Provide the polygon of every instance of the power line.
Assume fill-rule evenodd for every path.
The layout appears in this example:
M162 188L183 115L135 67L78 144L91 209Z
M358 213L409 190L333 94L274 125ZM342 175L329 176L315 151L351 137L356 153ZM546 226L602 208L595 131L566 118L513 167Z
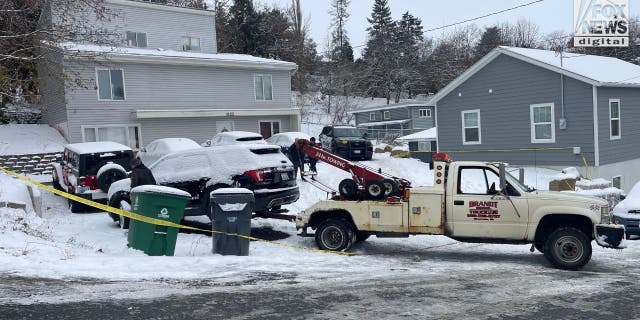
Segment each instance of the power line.
M491 16L514 10L531 5L545 1L546 0L536 0L516 6L501 10L492 12L484 15L471 18L465 20L434 28L423 31L425 33L439 30L462 24L469 22L479 20ZM359 44L361 45L352 46L352 48L358 48L366 46L366 44ZM327 51L322 51L322 53L330 53L328 49Z

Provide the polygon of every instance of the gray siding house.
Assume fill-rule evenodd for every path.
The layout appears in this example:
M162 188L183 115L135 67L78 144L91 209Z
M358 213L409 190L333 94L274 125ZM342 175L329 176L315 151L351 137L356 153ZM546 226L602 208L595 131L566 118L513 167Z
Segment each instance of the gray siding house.
M434 106L429 100L422 102L411 102L379 106L360 109L350 112L355 118L356 126L367 132L371 138L380 139L392 139L434 127L435 123Z
M612 58L568 53L558 54L552 51L507 47L499 47L492 51L435 95L432 101L436 106L438 150L451 153L454 160L475 160L504 161L518 165L536 165L554 168L573 166L580 168L583 174L607 179L628 191L640 178L640 170L628 170L640 167L640 132L636 123L640 118L640 66Z
M64 49L49 53L50 63L41 66L41 90L45 121L60 130L71 143L107 140L119 142L138 148L158 138L175 137L187 137L201 143L223 130L240 130L261 133L265 138L279 132L299 130L300 112L291 106L291 73L297 68L294 63L261 58L245 55L217 53L214 15L213 11L182 8L144 2L121 0L105 0L105 5L119 14L116 19L96 25L121 35L121 47L107 47L86 43L63 43L58 45ZM81 78L85 83L82 88L65 85L60 76L63 72ZM55 9L51 15L51 23L56 23Z

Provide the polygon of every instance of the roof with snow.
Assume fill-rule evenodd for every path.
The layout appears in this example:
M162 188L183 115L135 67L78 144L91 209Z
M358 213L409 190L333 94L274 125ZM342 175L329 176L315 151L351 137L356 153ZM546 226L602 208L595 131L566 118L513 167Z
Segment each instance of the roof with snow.
M391 125L408 123L411 119L403 119L401 120L394 120L375 122L370 122L358 124L358 127L369 127L376 126Z
M429 140L436 140L437 136L437 129L438 128L435 127L419 132L397 138L396 140L407 141Z
M122 61L140 61L170 64L186 64L250 68L267 69L294 70L298 67L295 63L240 54L218 53L211 53L179 51L160 49L117 47L67 42L59 45L68 53L78 53L81 58L82 54L103 55L111 60Z
M416 107L435 106L431 101L433 96L429 96L426 100L422 101L405 102L396 104L392 104L376 106L364 108L359 109L348 112L350 114L356 114L358 113L369 112L387 110L403 108L412 107Z
M601 56L563 52L562 56L555 51L504 46L500 46L494 49L437 93L430 101L433 105L497 57L503 54L564 75L595 86L622 87L640 87L640 66L616 58Z
M66 145L66 148L76 153L83 154L98 153L120 151L129 151L132 149L129 147L115 142L107 141L103 141L101 142L92 142L78 143L70 144Z

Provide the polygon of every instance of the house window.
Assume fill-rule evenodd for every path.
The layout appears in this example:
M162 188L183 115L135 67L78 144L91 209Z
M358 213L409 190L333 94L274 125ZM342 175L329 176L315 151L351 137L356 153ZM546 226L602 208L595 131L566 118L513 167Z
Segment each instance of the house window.
M105 125L103 126L82 126L83 141L86 142L111 141L126 145L134 149L138 149L140 146L140 125Z
M462 111L462 130L463 144L481 144L481 131L480 114L480 110L469 110L467 111Z
M272 77L269 75L255 75L254 78L255 94L256 100L273 100L272 91Z
M531 143L555 143L555 133L554 110L554 103L547 103L545 104L537 104L531 105L530 113L531 121Z
M99 100L125 100L124 75L122 69L97 69L97 82L98 96Z
M280 133L280 121L259 121L259 125L260 133L263 137L263 138L267 139L273 135Z
M429 109L419 109L419 117L422 118L430 118L432 117L431 110Z
M432 151L431 146L431 141L418 141L418 151Z
M383 114L383 119L385 120L389 120L390 118L390 111L384 111Z
M622 176L614 176L612 179L612 186L615 188L622 189L621 186L621 182Z
M620 111L620 99L610 99L609 102L610 129L610 140L621 139L621 134Z
M186 37L182 37L182 43L183 51L200 51L200 38L192 37L184 36Z
M126 39L128 46L133 47L147 48L147 35L146 33L138 32L127 31L126 34Z
M371 112L370 114L369 112L369 117L370 121L375 121L376 119L376 114L375 112Z

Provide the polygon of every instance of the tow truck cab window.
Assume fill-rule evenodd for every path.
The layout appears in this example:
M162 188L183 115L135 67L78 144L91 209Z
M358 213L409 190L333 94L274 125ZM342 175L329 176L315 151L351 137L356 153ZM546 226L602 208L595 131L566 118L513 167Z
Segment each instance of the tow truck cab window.
M487 195L495 195L500 193L500 179L498 173L486 167L474 167L470 166L468 167L460 167L458 177L458 188L457 193L460 194ZM507 193L512 196L519 196L519 193L509 184L507 184Z

